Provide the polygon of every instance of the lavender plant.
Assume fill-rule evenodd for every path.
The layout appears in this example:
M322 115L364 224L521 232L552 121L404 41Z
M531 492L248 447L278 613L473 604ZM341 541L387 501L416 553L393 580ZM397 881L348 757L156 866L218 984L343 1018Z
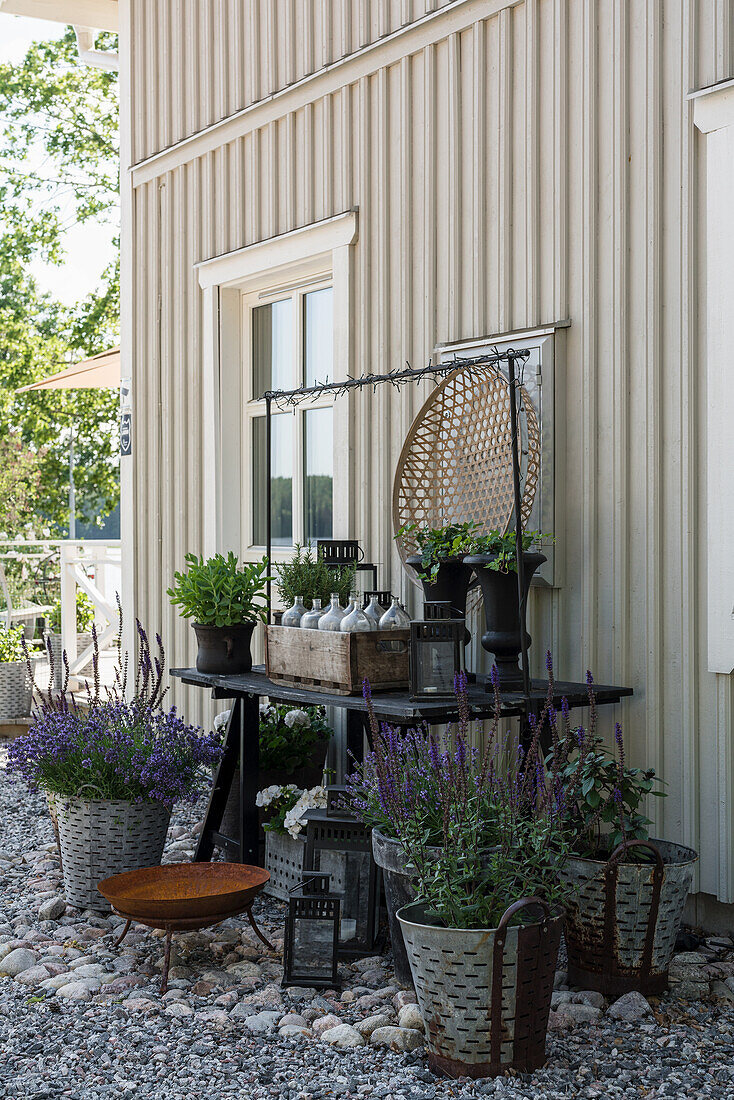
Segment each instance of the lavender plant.
M577 777L561 780L560 763L570 755L569 738L576 736L569 726L559 730L553 703L554 686L549 655L549 689L542 715L531 719L531 738L526 750L516 745L510 733L501 731L501 701L497 671L493 670L494 714L482 751L470 748L470 719L464 674L457 677L456 688L459 722L442 740L425 730L405 733L377 723L368 686L364 685L374 748L348 783L351 804L363 821L379 826L402 843L416 880L419 895L432 919L454 928L487 928L496 926L506 907L523 896L536 895L555 905L564 901L558 872L568 854L565 824L564 799L574 794ZM549 725L554 748L549 766L545 762L539 735Z
M66 797L85 796L94 798L160 802L170 807L179 800L194 801L209 769L219 762L223 751L219 738L184 722L175 708L162 708L165 654L160 636L156 635L157 653L153 656L145 629L138 623L137 669L132 699L126 701L129 658L120 651L113 686L102 688L99 676L99 646L93 626L93 685L87 684L86 697L79 701L69 690L69 662L64 653L65 676L62 691L53 691L53 668L49 690L38 692L39 701L33 712L34 721L27 735L12 741L8 755L8 771L34 789L38 788ZM122 631L122 617L120 613L119 636Z

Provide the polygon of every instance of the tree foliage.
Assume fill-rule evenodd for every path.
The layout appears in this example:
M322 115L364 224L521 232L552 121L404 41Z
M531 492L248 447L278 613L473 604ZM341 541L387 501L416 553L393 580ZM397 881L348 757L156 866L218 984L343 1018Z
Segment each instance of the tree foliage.
M93 219L109 226L110 237L117 245L119 173L117 78L114 73L94 69L79 62L72 28L61 39L34 43L20 64L0 64L0 439L12 432L37 456L39 489L33 511L59 534L68 528L68 468L70 427L74 425L78 518L88 521L112 511L119 497L117 421L118 395L116 390L56 390L16 393L20 387L59 371L74 362L114 345L119 339L119 261L105 269L96 291L69 308L40 289L30 270L33 261L59 264L64 262L66 235L73 224ZM114 36L99 35L99 48L115 48Z

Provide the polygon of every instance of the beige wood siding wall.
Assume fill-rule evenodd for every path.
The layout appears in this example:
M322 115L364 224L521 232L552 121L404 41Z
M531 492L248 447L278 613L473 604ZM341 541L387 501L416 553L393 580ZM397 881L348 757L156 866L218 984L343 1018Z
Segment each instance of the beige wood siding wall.
M559 588L535 593L532 615L535 661L551 646L561 674L580 679L588 666L600 680L633 685L636 698L620 710L632 756L664 773L671 793L658 810L658 830L701 848L700 889L734 901L732 679L706 673L705 572L700 518L705 480L699 449L706 403L697 367L706 345L699 327L702 161L685 94L733 74L732 4L721 0L456 0L452 3L216 0L129 0L121 5L131 43L133 167L129 177L131 213L125 239L134 252L129 290L135 409L134 489L136 614L165 635L174 664L193 659L192 633L171 611L164 591L186 552L203 548L202 303L194 263L358 206L352 372L426 363L436 344L571 319L571 326L556 337L557 553ZM392 562L392 585L399 584L388 506L395 460L423 394L383 390L353 400L355 531L376 561ZM179 695L192 718L209 714L200 693Z

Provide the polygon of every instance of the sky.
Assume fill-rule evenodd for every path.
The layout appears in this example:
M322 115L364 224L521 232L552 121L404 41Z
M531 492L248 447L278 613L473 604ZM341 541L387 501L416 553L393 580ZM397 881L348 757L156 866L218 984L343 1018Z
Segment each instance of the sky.
M102 271L113 258L114 250L110 243L110 228L89 222L72 228L66 236L67 258L61 265L49 265L38 262L31 265L31 270L42 288L67 305L71 305L83 298L97 286ZM23 58L28 47L34 40L60 38L65 30L63 24L0 13L0 62L18 63Z

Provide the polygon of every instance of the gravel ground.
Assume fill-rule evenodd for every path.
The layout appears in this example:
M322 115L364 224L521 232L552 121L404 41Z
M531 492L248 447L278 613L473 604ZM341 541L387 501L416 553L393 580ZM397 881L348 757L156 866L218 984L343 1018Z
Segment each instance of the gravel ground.
M342 969L342 991L324 995L280 988L281 967L277 957L263 950L244 922L231 921L211 933L192 933L175 940L171 988L163 1000L157 994L163 942L146 931L135 929L119 949L112 949L117 919L69 909L43 921L39 909L59 910L60 884L52 831L44 800L9 782L3 770L0 750L0 971L13 950L30 952L16 976L0 976L0 1096L37 1100L60 1097L220 1098L228 1096L306 1100L332 1096L416 1100L497 1095L504 1098L555 1097L734 1097L734 943L712 940L676 961L676 992L647 1004L641 1000L610 1008L597 995L569 992L559 972L544 1069L529 1077L511 1076L483 1082L437 1080L429 1073L409 991L399 991L384 960L368 960ZM192 812L174 815L166 859L188 859L196 831ZM283 906L267 899L258 904L257 915L270 939L282 937ZM390 1041L417 1048L400 1054L370 1040L368 1018L378 1015L394 1032ZM342 1041L361 1043L341 1050L318 1035L332 1022L346 1026Z

